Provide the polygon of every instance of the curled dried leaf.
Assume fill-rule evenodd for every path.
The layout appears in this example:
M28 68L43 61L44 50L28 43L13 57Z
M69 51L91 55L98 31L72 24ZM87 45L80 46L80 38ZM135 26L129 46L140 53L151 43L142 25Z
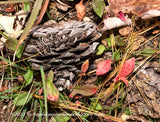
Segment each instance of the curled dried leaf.
M119 31L120 35L125 36L127 36L131 33L132 29L131 27L127 26L126 27L120 28Z
M82 75L86 75L85 74L88 69L89 65L89 60L87 60L82 64L81 69Z
M75 8L77 12L77 15L78 21L81 21L84 17L86 15L85 6L83 4L83 0L81 0L80 3L76 4Z

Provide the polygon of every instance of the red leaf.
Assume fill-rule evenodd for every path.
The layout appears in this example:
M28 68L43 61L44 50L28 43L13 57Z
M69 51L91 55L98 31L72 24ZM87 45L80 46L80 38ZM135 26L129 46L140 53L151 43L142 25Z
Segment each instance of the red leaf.
M106 60L98 64L96 72L96 75L104 75L105 74L110 70L111 66L111 59L107 60Z
M86 85L74 88L70 95L68 96L71 98L72 98L77 94L81 94L85 96L90 96L94 94L95 94L98 89L98 87L92 84L86 84Z
M127 86L128 84L128 82L126 78L125 77L130 74L133 70L135 65L135 58L133 58L135 57L131 58L126 61L125 62L123 65L121 70L118 74L113 80L113 81L117 82L119 80L125 81L124 82Z
M13 7L8 7L10 8L6 8L5 11L6 12L10 12L10 13L15 11L15 8Z
M69 96L69 98L73 98L73 94L72 92Z
M47 96L47 100L48 99L51 101L57 101L59 97L58 95L53 96L52 94L48 94Z
M42 88L38 90L38 94L41 95L43 91L43 88Z
M81 2L77 4L76 4L75 8L77 12L77 15L78 21L81 21L84 17L86 13L85 10L85 6L83 4L83 0L81 0Z
M77 100L76 100L74 105L71 105L71 107L78 108L80 105L81 107L81 102Z
M127 86L128 84L128 80L124 77L120 77L120 81L121 79Z
M82 95L78 95L74 96L74 99L79 99L83 97Z
M81 68L81 72L85 75L85 73L88 69L89 65L89 60L87 60L82 64Z
M79 105L81 105L81 102L78 100L76 100L75 103Z

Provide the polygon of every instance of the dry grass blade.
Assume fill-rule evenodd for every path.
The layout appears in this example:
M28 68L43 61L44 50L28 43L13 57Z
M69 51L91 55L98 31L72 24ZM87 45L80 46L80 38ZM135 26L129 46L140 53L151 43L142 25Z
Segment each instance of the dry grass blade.
M38 25L42 19L45 13L48 6L49 0L45 0L42 8L39 16L37 21L34 26Z
M23 106L21 107L20 111L22 111L24 107L26 102L27 102L27 98L28 100L30 93L31 95L31 91L33 87L33 82L31 86L28 94ZM18 117L17 115L14 121L15 122L17 121ZM18 99L17 98L17 100L18 100ZM12 114L12 113L11 112L11 114Z
M152 107L152 106L149 101L148 101L146 97L143 93L139 86L135 81L136 80L132 80L136 86L139 91L139 93L143 96L144 100L146 103L146 104L151 111L153 112Z
M58 101L60 102L47 101L51 104L56 108L61 108L66 109L73 110L81 112L83 112L94 115L102 117L106 119L108 119L119 122L127 122L123 120L119 118L118 118L108 115L107 115L103 113L101 113L97 111L91 109L83 106L78 106L81 108L72 107L75 106L76 106L76 104L68 101ZM33 95L34 97L44 100L44 98L40 96L36 95Z
M4 4L17 3L30 2L35 0L15 0L13 1L0 1L0 4Z
M109 115L107 115L103 113L101 113L97 111L87 108L83 106L79 106L82 108L80 108L71 107L77 105L73 103L69 103L70 106L69 107L67 103L67 105L65 104L60 104L62 103L58 104L61 105L58 107L62 108L71 109L72 110L76 110L81 112L85 112L86 113L91 114L102 117L106 119L110 119L114 121L122 122L126 122L125 121L119 118L114 117ZM65 102L67 102L66 100Z
M148 31L154 28L155 28L155 27L160 25L160 21L157 21L156 23L150 26L139 31L138 32L137 34L143 34Z
M12 108L12 109L8 118L8 121L6 122L10 122L12 120L10 120L12 116L12 114L16 106L14 104ZM20 94L24 86L25 82L24 81L19 92L18 96L20 96Z
M148 101L146 97L142 91L139 86L135 81L134 79L136 75L137 75L138 72L137 70L139 70L139 69L144 67L145 64L153 59L156 55L156 54L152 56L150 56L146 58L142 61L141 62L139 66L133 71L136 72L137 72L135 75L135 76L133 76L131 80L132 80L135 85L140 93L144 99L144 100L146 103L146 104L151 111L152 111L152 106L149 101ZM148 60L148 61L147 62L147 60Z
M13 61L13 63L15 59L15 55L19 46L27 36L35 21L39 12L40 8L42 4L43 0L36 0L36 1L33 8L31 15L27 23L26 24L25 28L22 34L16 47L16 49L14 53Z
M2 61L2 77L0 83L0 90L1 88L3 83L4 73L4 57L2 49L1 48Z
M16 64L23 61L27 60L40 54L45 51L42 51L38 53L29 57L24 58L24 59L13 62L5 65L4 64L4 68L8 66ZM3 68L3 66L0 66L0 69Z

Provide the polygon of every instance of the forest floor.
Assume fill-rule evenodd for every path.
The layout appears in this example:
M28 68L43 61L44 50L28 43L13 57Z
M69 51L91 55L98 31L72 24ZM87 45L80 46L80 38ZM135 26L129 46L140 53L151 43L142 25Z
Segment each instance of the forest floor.
M79 1L52 0L47 4L47 0L41 4L42 0L29 0L25 3L21 2L22 3L13 3L13 1L8 1L0 2L0 47L1 51L0 62L0 117L0 121L52 121L56 122L79 121L92 121L96 122L101 121L117 121L119 122L124 121L151 122L156 122L160 121L160 17L155 17L150 19L144 20L140 18L136 19L133 17L131 24L106 30L102 32L101 29L101 25L108 26L104 24L106 17L105 6L108 5L107 0L104 7L104 0L82 0L83 4L79 5L80 0ZM49 27L56 29L55 27L62 28L67 28L67 25L61 25L64 21L69 24L69 22L78 23L78 19L80 24L84 24L87 28L87 22L95 23L96 27L95 32L102 35L98 37L93 41L100 43L93 52L90 49L89 54L94 53L93 58L88 55L85 59L78 56L80 49L77 52L76 57L82 61L79 65L75 62L74 66L78 66L77 72L73 71L76 75L72 81L73 84L61 91L58 88L55 82L57 79L53 81L57 76L52 68L45 70L45 64L43 63L39 71L35 70L29 60L30 59L34 62L36 58L34 57L43 55L48 50L43 48L42 52L36 53L32 56L27 57L23 55L25 54L27 45L31 45L31 51L34 46L33 41L37 42L40 37L30 37L29 31L34 27L45 29ZM81 37L86 39L88 43L82 43L89 46L93 44L88 37ZM65 68L59 74L65 75L64 71L69 69ZM44 25L50 22L56 26L52 26ZM72 60L67 57L61 57L62 60L66 59L70 61ZM47 64L51 60L45 59ZM66 49L63 53L71 51ZM72 37L65 36L68 40ZM61 65L55 65L56 69ZM45 58L42 56L39 61ZM74 39L81 38L76 36ZM33 33L38 31L34 29ZM54 47L55 50L60 47ZM63 44L65 42L59 42Z

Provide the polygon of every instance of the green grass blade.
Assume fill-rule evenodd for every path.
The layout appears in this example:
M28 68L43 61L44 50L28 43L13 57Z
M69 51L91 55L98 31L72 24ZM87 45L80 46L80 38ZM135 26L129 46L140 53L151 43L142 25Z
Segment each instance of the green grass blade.
M34 105L35 106L34 109L33 117L32 122L34 122L36 114L38 104L38 100L36 98Z
M21 114L20 120L21 118L23 120L27 111L28 106L25 106Z
M13 66L24 71L28 71L27 70L23 68L16 64L11 63ZM3 60L4 59L4 61L5 61L10 64L10 61L8 59L4 58L2 58L2 56L0 56L0 60L1 58ZM1 65L0 68L2 68Z
M48 112L47 105L47 96L46 91L45 78L45 74L43 68L43 66L40 66L40 68L42 80L44 92L45 106L45 110L46 122L48 121L48 117L47 116Z
M11 92L20 88L22 86L19 86L15 87L16 88L5 90L7 91L0 92L0 95L3 94L10 92Z
M43 106L43 102L40 98L39 100L40 102L40 106L39 115L40 115L38 119L38 122L42 122L42 116Z

